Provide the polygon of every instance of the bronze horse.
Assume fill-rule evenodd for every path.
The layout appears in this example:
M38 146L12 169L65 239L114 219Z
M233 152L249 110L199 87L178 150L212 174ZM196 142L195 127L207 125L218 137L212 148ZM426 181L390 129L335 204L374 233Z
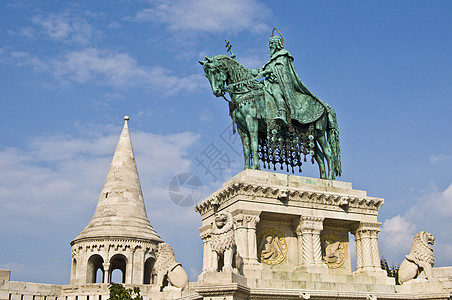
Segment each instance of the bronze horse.
M334 179L341 174L339 139L334 110L326 104L324 112L320 117L309 124L301 124L294 120L287 125L280 123L276 120L272 120L267 117L264 93L264 85L255 78L250 69L244 67L234 59L225 55L218 55L211 58L206 56L204 61L198 61L203 66L205 74L209 81L214 95L225 98L229 103L230 114L242 140L245 168L260 169L259 159L264 162L264 168L266 163L275 165L276 163L290 165L293 171L294 166L298 166L301 172L301 157L303 154L305 162L308 153L318 163L321 179ZM227 100L225 96L226 92L230 94L231 100ZM328 175L325 168L324 158L328 165Z

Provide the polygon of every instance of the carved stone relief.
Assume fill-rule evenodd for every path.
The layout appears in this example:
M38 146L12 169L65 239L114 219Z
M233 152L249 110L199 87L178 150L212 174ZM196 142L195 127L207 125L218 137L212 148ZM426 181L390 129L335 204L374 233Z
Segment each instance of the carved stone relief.
M322 261L331 269L336 269L341 268L344 264L346 260L346 251L345 244L337 235L330 233L321 235L322 255Z
M269 265L276 265L281 263L285 260L287 252L287 243L285 238L281 232L275 229L271 228L264 228L257 233L257 239L259 243L258 252L258 257L261 263Z

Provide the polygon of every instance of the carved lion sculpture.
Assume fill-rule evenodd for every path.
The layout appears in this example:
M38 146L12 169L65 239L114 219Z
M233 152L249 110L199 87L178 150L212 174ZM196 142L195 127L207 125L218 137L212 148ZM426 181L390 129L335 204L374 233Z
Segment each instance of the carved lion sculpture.
M210 271L212 272L223 271L230 271L237 270L239 258L236 249L234 232L233 227L233 218L230 212L220 212L215 215L215 220L212 226L211 237L210 241L212 252L212 263ZM223 266L221 269L221 260L223 262Z
M165 243L160 243L158 246L158 250L156 260L154 266L157 276L157 285L163 290L165 278L172 286L180 288L183 290L188 286L188 278L187 274L180 264L176 261L174 253L172 248L169 244Z
M399 271L399 275L398 280L400 284L402 284L414 279L416 279L432 281L433 278L432 273L432 267L434 264L434 256L432 247L428 246L434 244L435 237L431 234L424 231L420 231L414 236L411 252L407 255L405 259L400 266Z

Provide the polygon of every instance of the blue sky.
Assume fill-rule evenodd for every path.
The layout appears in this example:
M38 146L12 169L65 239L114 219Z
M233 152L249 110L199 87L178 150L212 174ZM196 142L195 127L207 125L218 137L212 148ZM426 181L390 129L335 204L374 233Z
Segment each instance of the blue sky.
M368 195L385 198L385 204L380 210L379 221L383 223L380 235L380 251L390 262L399 263L411 247L412 238L417 231L426 230L437 236L434 248L436 266L452 265L452 175L451 103L452 87L451 1L290 1L286 2L247 0L123 1L1 1L0 6L0 127L0 258L0 268L12 269L12 280L66 284L70 281L70 242L88 223L93 214L123 123L123 115L129 115L132 140L150 222L163 239L173 246L176 256L194 281L201 270L202 246L198 231L201 221L194 208L176 206L169 197L168 184L174 176L186 172L194 173L203 183L203 199L220 186L223 181L239 172L243 165L239 143L229 136L231 122L225 101L214 97L197 59L225 53L224 38L228 38L239 62L250 68L261 67L269 58L268 41L272 28L277 27L283 35L286 47L295 58L295 67L307 87L336 110L340 131L343 173L339 180L352 182L355 189L368 190ZM216 149L224 170L210 168L208 174L198 162L209 149ZM317 167L306 165L303 176L319 177Z

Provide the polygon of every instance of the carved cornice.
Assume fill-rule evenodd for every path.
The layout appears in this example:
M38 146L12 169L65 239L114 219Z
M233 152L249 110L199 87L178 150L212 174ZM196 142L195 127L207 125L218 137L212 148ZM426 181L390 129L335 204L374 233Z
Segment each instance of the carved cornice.
M280 187L250 184L242 182L236 182L222 188L211 195L208 198L196 205L195 211L203 215L220 206L224 203L236 196L246 196L258 198L264 198L281 201L295 202L318 205L325 205L341 211L346 203L347 209L360 209L377 212L380 207L384 204L384 200L380 198L366 197L358 197L323 191L309 191L288 187Z
M133 253L137 251L137 249L144 249L148 252L154 252L157 247L158 243L154 241L152 242L139 240L125 239L116 239L108 240L101 239L97 240L89 240L77 243L72 246L71 256L74 257L78 254L85 253L116 252L121 251Z
M119 242L130 243L151 244L159 244L159 242L154 240L135 238L122 237L118 236L117 237L113 236L104 236L106 237L99 236L101 237L89 238L84 238L76 240L73 240L70 244L72 247L76 244L89 243L93 243L91 242L97 243L102 242L100 243L111 242Z

